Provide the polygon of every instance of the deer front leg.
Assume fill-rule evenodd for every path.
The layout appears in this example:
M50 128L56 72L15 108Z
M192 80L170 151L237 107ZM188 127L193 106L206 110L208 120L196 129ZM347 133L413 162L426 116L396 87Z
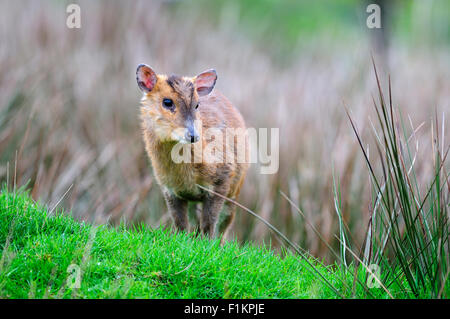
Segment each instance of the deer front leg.
M211 238L213 238L215 234L215 227L217 223L219 215L222 209L224 202L224 198L214 195L209 195L203 202L203 208L201 217L200 226L202 233L209 236Z
M168 208L170 214L173 220L175 225L178 230L187 230L188 228L187 204L187 201L177 197L173 194L168 191L164 191L164 195Z

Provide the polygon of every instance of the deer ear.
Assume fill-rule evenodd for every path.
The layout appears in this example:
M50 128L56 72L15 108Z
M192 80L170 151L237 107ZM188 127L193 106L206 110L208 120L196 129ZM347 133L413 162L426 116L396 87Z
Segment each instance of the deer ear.
M156 83L157 79L156 73L154 72L152 68L147 65L143 64L140 64L137 68L136 73L136 77L137 83L139 87L143 92L147 93L151 91L154 87Z
M215 70L214 69L210 69L201 73L195 77L194 81L197 92L199 96L203 96L209 94L213 89L215 85L217 78L217 74Z

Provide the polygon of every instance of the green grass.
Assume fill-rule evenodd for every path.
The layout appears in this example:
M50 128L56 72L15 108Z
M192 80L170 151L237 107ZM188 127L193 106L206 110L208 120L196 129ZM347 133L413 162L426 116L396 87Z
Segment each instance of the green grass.
M36 203L22 190L15 194L4 189L0 195L0 245L1 249L0 272L0 298L314 298L367 297L367 289L358 284L353 288L352 271L344 271L339 267L325 267L311 257L309 261L315 268L315 272L306 262L299 257L287 252L282 258L266 247L255 247L249 244L242 246L233 241L220 246L219 241L198 238L182 233L175 234L169 230L161 228L153 230L141 226L130 229L123 226L117 229L106 226L97 227L76 221L61 211L50 213L41 205ZM75 283L76 274L72 269L81 268L80 288L71 288L67 283ZM387 294L380 288L370 289L370 296L387 299ZM326 285L316 272L320 273L337 290L338 294ZM366 275L361 272L360 280Z

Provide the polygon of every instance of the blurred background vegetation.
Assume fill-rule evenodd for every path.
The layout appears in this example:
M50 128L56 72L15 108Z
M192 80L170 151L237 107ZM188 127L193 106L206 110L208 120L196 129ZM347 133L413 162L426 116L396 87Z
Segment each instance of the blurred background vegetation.
M383 29L380 33L385 32L399 41L406 42L416 45L426 45L434 43L443 43L448 44L450 40L450 25L448 17L450 6L446 1L416 1L412 0L372 1L351 0L337 1L330 0L314 1L278 0L229 0L205 1L178 1L182 5L190 5L197 2L210 13L213 19L219 19L224 16L230 15L233 20L233 25L247 33L252 38L270 44L265 47L282 59L298 46L308 46L310 42L322 37L347 41L360 36L362 32L377 34L378 30L364 30L368 14L365 9L370 3L375 3L381 6L382 10Z
M34 199L71 210L76 218L95 223L143 222L152 227L170 224L160 190L153 178L140 133L138 110L140 95L135 82L135 69L140 62L152 65L157 72L192 75L213 66L219 73L218 87L242 112L249 127L280 127L280 171L274 175L260 175L257 163L252 166L239 201L272 223L291 239L316 256L331 262L334 258L305 221L315 226L331 246L338 247L339 222L333 200L333 175L340 181L343 217L355 241L362 244L370 214L371 190L366 167L345 113L344 104L349 108L369 148L371 144L372 95L376 87L370 57L374 56L383 80L391 73L395 104L411 117L411 131L422 125L416 136L419 143L417 169L419 182L429 175L433 168L419 160L431 152L430 116L449 110L450 30L450 2L446 0L422 1L381 1L217 0L219 1L76 1L81 7L82 29L67 29L65 8L72 1L1 1L0 10L0 183L27 185ZM268 229L240 210L232 232L240 241L271 242L276 249L280 244ZM383 28L378 30L366 28L366 6L373 2L378 2L382 7ZM279 194L283 192L305 213L305 219ZM447 142L450 134L443 132Z

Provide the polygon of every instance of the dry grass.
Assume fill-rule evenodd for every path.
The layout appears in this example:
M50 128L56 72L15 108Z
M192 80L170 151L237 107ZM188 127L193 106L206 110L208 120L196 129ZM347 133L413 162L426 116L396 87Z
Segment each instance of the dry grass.
M211 21L195 9L179 11L164 3L122 2L95 3L82 1L82 28L71 30L65 27L65 5L51 2L0 2L0 182L5 182L9 172L11 182L17 155L17 185L28 183L33 197L54 206L67 191L60 205L71 210L76 218L98 223L144 222L152 226L169 223L160 191L152 175L141 138L138 114L139 91L135 82L135 67L144 61L160 72L192 75L213 66L220 74L217 86L241 111L250 127L280 127L280 169L277 175L260 175L257 165L252 166L239 201L272 223L292 240L316 256L332 259L327 248L290 203L279 194L281 189L297 205L330 245L337 247L338 219L333 202L333 168L340 180L343 216L356 242L362 242L368 222L371 197L367 169L346 116L343 103L350 107L355 122L364 137L370 132L371 96L376 87L370 60L371 52L369 38L362 33L343 39L333 39L324 35L300 47L291 60L282 67L262 45L248 38L230 23L230 11L220 21ZM414 129L425 122L416 134L420 146L416 168L418 182L434 170L419 159L431 151L430 118L436 110L440 117L449 105L449 50L440 46L412 48L393 40L383 59L377 56L383 78L387 69L391 73L394 104L410 115ZM241 240L267 241L271 234L267 227L246 214L238 214L233 233ZM449 141L448 129L444 134L445 141Z

